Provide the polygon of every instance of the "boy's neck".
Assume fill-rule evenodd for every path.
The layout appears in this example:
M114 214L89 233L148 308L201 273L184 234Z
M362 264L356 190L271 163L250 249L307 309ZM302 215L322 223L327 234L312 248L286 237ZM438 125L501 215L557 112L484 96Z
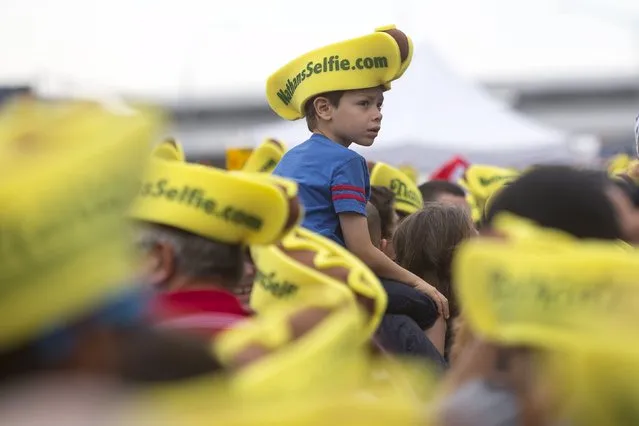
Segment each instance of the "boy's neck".
M322 135L330 140L347 148L351 145L351 142L345 141L342 139L337 137L333 132L328 129L323 129L318 126L313 131L314 134L317 134Z

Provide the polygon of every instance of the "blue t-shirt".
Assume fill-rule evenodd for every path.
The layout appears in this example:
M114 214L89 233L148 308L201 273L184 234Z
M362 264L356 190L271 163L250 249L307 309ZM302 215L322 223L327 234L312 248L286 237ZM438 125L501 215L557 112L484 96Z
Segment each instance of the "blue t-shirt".
M299 184L299 197L305 209L305 215L302 226L326 237L344 246L344 240L337 214L351 212L366 216L366 204L370 195L370 180L366 162L361 155L319 134L313 134L310 139L288 151L280 161L273 174L294 180Z

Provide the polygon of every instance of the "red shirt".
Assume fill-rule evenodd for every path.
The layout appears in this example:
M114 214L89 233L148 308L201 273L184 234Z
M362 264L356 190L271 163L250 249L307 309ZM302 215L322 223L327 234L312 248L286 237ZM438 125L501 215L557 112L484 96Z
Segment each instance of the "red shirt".
M237 324L253 314L245 309L237 298L229 292L219 289L197 289L195 290L181 290L162 293L157 295L151 304L151 318L159 327L193 332L211 337Z

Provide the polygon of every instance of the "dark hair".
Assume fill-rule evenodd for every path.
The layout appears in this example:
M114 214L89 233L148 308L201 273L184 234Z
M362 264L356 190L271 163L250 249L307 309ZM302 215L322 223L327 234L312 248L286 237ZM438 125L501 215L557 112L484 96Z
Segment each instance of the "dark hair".
M465 193L462 187L454 183L444 180L434 180L423 183L418 187L422 195L424 202L435 201L440 194L449 194L454 196L465 197Z
M375 247L379 247L382 238L382 234L381 219L378 211L374 205L369 202L366 207L367 220L369 233L370 235L371 241Z
M451 310L451 315L458 313L453 293L450 288L451 274L451 265L455 249L462 241L473 235L474 231L472 220L467 209L461 206L447 203L427 202L423 209L410 215L400 223L395 233L393 241L397 261L399 265L418 276L423 277L427 275L437 278L438 282L430 283L437 287L440 292L449 299Z
M331 91L316 95L307 100L303 108L306 121L308 129L312 132L316 129L317 125L317 116L316 111L314 106L314 102L317 98L322 97L327 99L332 106L338 107L341 99L345 91Z
M606 174L598 171L577 169L566 166L542 166L526 173L501 190L490 204L484 220L485 224L490 224L498 213L506 211L531 220L543 227L558 229L579 238L612 240L622 238L622 233L613 204L606 192L613 184Z
M625 193L633 203L634 207L639 207L639 188L632 179L625 175L621 175L612 179L613 183Z
M381 235L383 239L390 239L394 231L392 228L395 211L394 209L395 195L393 191L383 186L372 186L371 189L370 203L374 205L378 212L381 224Z

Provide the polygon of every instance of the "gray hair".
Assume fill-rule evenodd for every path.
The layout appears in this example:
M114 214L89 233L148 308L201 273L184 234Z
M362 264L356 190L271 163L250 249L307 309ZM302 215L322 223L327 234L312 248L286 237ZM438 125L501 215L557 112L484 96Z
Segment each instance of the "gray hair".
M244 254L242 246L218 242L176 228L154 224L141 224L137 230L137 245L146 252L151 250L159 244L167 244L172 248L176 267L178 273L194 278L205 279L218 278L222 277L234 284L242 278Z

